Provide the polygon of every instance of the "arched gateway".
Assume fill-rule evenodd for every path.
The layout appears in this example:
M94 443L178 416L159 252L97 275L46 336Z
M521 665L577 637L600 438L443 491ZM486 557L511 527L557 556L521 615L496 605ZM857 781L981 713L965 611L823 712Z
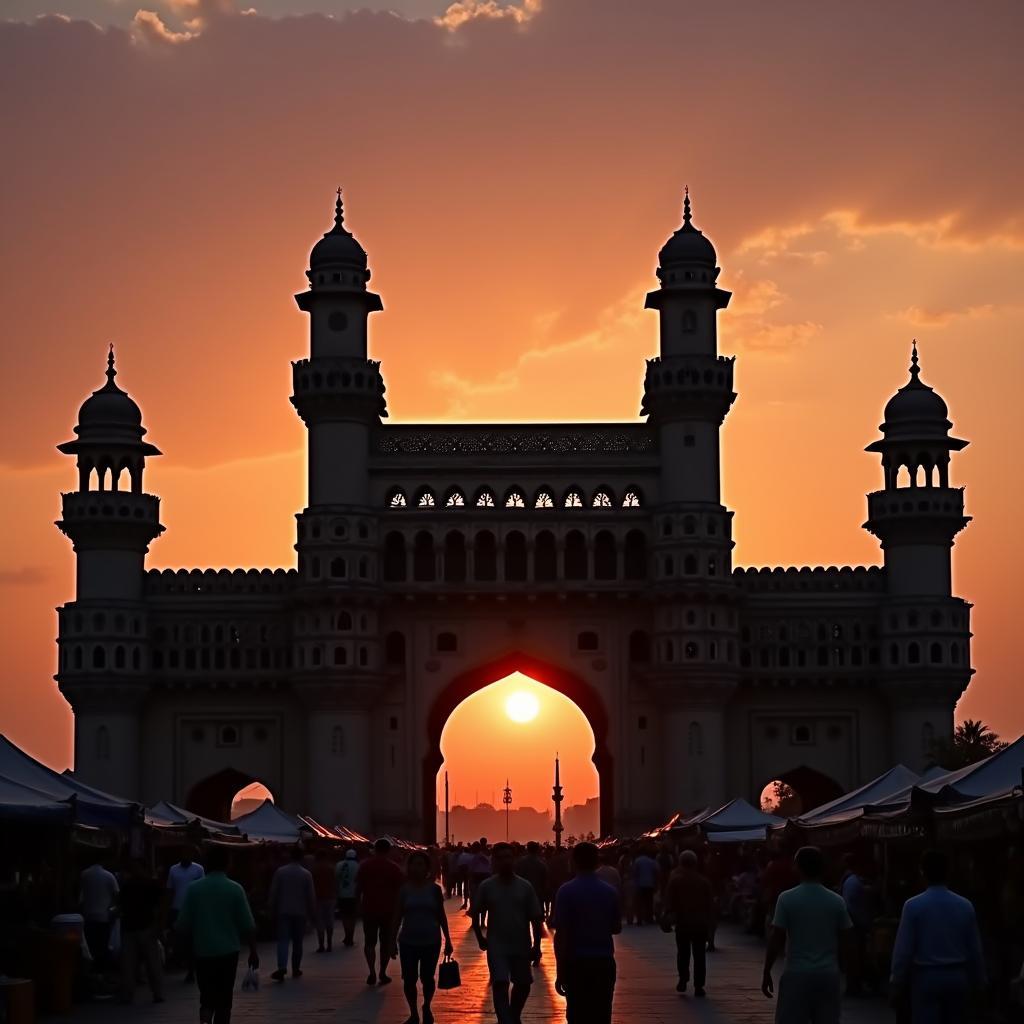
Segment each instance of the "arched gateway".
M915 351L909 381L887 404L881 438L869 447L882 458L884 488L869 495L866 527L882 541L884 567L741 569L732 565L732 516L720 495L720 428L733 400L734 360L718 354L717 316L727 304L712 243L692 225L688 198L683 223L659 252L658 285L645 302L660 318L659 355L647 361L641 422L597 424L388 425L381 364L368 358L367 324L383 303L368 287L367 254L344 225L339 194L334 225L313 248L300 308L310 316L310 355L293 363L293 404L308 429L308 505L297 517L297 567L285 570L145 570L147 546L161 534L158 498L142 491L145 460L161 453L145 440L140 409L116 383L112 352L105 384L81 406L75 439L59 446L78 461L78 489L63 495L61 530L73 540L78 563L76 599L60 609L58 681L76 715L76 769L85 781L142 800L221 802L230 780L261 779L284 807L366 831L431 836L440 729L459 699L509 671L521 670L573 698L594 728L604 831L635 832L669 816L743 795L754 800L765 782L801 766L850 788L897 762L922 766L934 742L950 735L954 702L970 680L969 605L951 594L951 546L964 524L963 491L949 485L950 456L966 443L951 436L945 403L921 378Z

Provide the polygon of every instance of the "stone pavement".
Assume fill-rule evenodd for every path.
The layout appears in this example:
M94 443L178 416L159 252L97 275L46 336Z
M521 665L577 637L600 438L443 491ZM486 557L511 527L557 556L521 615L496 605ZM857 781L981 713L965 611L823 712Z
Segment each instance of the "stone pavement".
M655 927L627 928L617 944L618 975L614 1019L618 1024L772 1024L774 1004L759 991L763 945L728 925L719 930L718 952L709 955L707 1000L675 993L675 940ZM357 947L320 955L306 951L303 978L276 986L268 977L276 965L273 945L261 946L261 990L256 993L236 992L233 1024L329 1024L401 1024L408 1018L396 961L392 964L396 980L384 990L365 986L366 968L357 931ZM494 1021L487 985L486 965L465 918L451 901L447 906L464 985L456 991L438 993L433 1006L438 1024L489 1024ZM69 1024L194 1024L198 1019L196 990L177 975L167 978L167 1003L152 1006L147 989L140 985L132 1008L106 1003L76 1007ZM546 940L542 964L523 1018L524 1024L563 1024L565 1003L554 992L553 954ZM842 1024L874 1024L894 1019L884 1003L874 1000L845 1002Z

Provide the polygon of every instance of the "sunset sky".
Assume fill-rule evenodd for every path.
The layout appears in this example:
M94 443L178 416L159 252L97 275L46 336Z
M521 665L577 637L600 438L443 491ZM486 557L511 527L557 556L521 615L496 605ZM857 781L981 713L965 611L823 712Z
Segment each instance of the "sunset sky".
M0 202L0 307L5 398L0 409L0 597L4 607L0 731L59 768L71 763L71 713L54 686L56 607L73 596L73 553L53 524L75 469L53 446L70 438L79 403L102 382L107 343L116 343L120 383L142 404L150 439L166 453L147 473L147 490L161 495L166 534L152 546L150 566L292 566L295 512L304 505L304 429L289 404L290 361L307 353L306 321L295 305L310 247L330 225L334 187L345 186L347 222L365 247L386 310L372 320L371 353L382 360L392 421L636 419L645 359L657 352L656 316L642 309L661 245L679 223L683 183L690 185L696 224L714 240L732 305L720 318L722 352L737 354L737 401L724 429L724 499L734 509L737 565L874 563L881 553L860 525L882 472L863 447L875 438L885 400L905 382L911 338L918 338L924 379L947 398L956 434L972 443L953 463L974 521L955 546L955 590L975 604L974 683L957 710L1013 737L1024 730L1015 609L1024 567L1020 529L1024 295L1024 134L1022 126L1024 4L915 2L694 4L680 0L464 0L453 5L417 0L146 0L4 0L0 24L0 135L6 156Z

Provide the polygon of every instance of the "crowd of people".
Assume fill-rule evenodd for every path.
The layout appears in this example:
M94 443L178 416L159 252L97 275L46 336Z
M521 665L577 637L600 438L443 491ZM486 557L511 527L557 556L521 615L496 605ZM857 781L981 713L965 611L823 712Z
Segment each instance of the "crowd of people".
M610 1024L616 977L615 938L625 927L658 927L675 935L678 992L705 998L708 982L707 953L714 950L716 922L723 914L768 937L760 990L774 1001L777 1024L838 1024L845 976L848 996L885 986L899 1015L915 1024L960 1024L985 986L986 966L974 907L947 887L948 864L943 854L930 850L921 863L923 892L905 901L894 943L889 978L879 979L869 968L866 946L873 910L873 880L851 855L829 889L825 856L814 846L738 862L731 872L710 848L691 849L647 842L599 847L586 841L568 849L478 841L468 845L398 851L383 838L370 851L287 848L283 862L273 864L254 915L254 889L228 877L229 847L208 843L201 860L188 848L159 880L138 860L129 861L117 877L98 861L82 871L79 890L86 940L96 969L111 971L112 930L118 929L122 1002L132 1002L140 969L144 970L154 1001L163 1001L163 953L197 983L202 1023L228 1024L242 953L253 970L259 967L257 921L263 919L277 941L274 983L302 978L303 948L312 925L319 953L332 952L336 920L340 921L343 946L352 947L360 922L369 987L391 984L390 963L397 958L409 1014L406 1024L432 1024L438 965L454 953L447 908L466 913L487 963L497 1024L520 1024L546 936L552 934L557 992L565 998L568 1024ZM784 969L776 981L775 965L784 954Z

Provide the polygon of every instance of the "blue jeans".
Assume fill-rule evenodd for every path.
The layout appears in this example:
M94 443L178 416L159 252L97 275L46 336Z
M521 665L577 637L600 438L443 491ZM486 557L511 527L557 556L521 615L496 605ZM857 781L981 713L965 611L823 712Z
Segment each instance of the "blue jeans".
M303 954L303 943L306 927L306 915L298 915L280 914L277 920L277 959L278 969L283 971L287 968L289 945L291 943L291 963L293 972L300 968Z
M968 975L965 967L952 966L948 967L914 967L911 976L911 1019L914 1024L959 1024L967 1019L970 990Z

